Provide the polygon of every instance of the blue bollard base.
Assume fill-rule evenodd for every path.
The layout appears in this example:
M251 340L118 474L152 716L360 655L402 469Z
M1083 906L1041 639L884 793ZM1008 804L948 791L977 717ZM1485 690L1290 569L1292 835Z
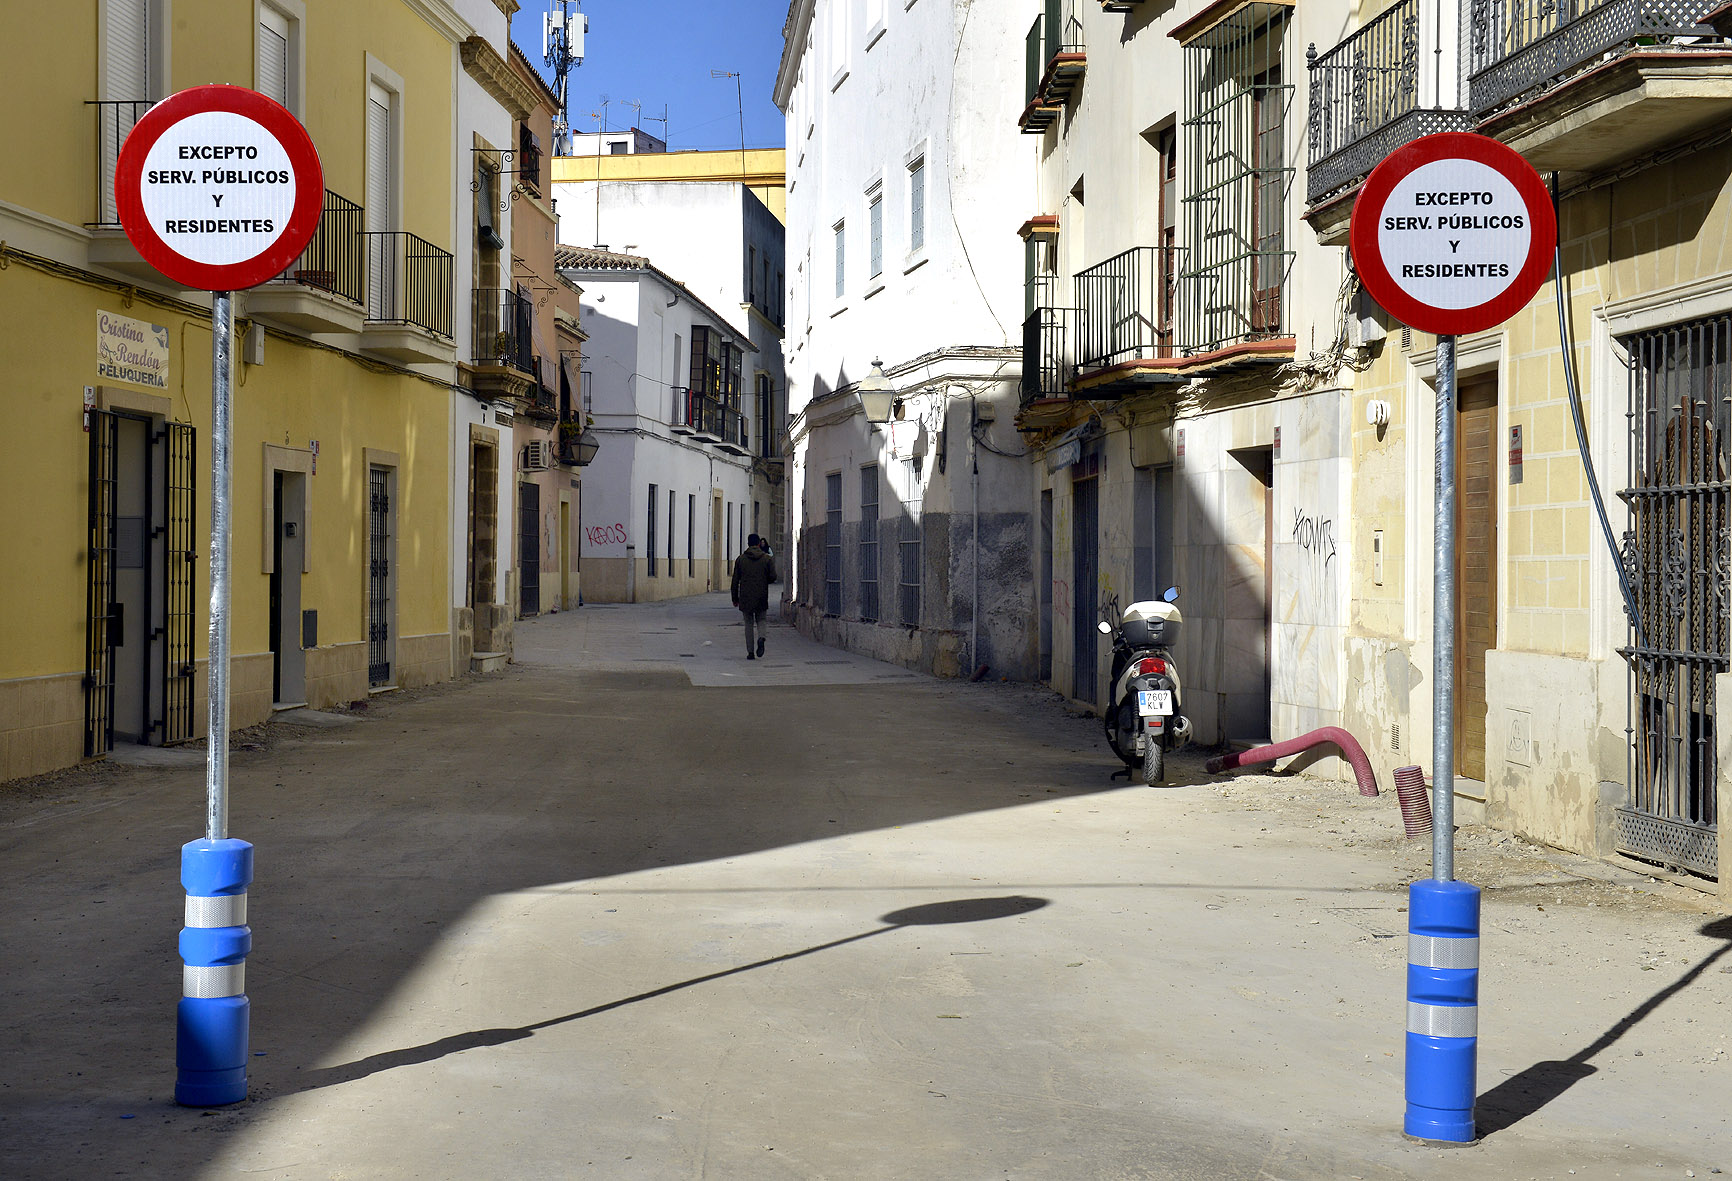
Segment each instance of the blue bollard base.
M175 1100L178 1105L193 1107L214 1107L230 1105L246 1100L248 1087L246 1069L242 1068L221 1071L181 1071L175 1085Z
M176 1102L188 1106L222 1106L246 1099L250 1004L245 996L217 998L184 998L177 1004L177 1065Z
M1403 1132L1407 1137L1429 1143L1460 1145L1476 1143L1475 1124L1472 1110L1463 1111L1457 1110L1444 1111L1418 1107L1408 1103L1405 1114Z

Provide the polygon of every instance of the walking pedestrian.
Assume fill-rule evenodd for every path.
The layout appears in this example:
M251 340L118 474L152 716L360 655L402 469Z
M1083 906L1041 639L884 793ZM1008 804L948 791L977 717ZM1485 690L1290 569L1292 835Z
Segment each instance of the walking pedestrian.
M778 575L772 558L762 549L759 535L753 533L748 536L746 549L735 562L731 583L731 596L734 606L742 613L748 660L764 656L769 584L778 582Z

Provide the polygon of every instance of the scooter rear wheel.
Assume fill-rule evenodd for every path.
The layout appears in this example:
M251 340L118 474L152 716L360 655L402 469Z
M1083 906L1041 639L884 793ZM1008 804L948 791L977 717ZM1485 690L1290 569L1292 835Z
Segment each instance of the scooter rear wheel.
M1142 770L1143 780L1146 786L1159 786L1163 783L1164 773L1164 752L1162 744L1157 736L1151 734L1146 737Z

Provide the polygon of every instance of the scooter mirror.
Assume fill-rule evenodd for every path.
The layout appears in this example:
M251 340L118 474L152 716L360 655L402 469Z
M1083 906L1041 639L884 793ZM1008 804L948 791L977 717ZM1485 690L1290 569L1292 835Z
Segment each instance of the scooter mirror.
M1101 634L1106 635L1110 635L1112 630L1110 624L1103 620L1098 623L1097 627Z
M1162 595L1163 600L1169 603L1177 602L1180 592L1178 586L1171 586Z

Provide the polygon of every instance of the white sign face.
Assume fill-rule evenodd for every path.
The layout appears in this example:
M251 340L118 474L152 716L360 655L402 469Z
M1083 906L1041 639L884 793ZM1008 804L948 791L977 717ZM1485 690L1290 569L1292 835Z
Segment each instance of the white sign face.
M1477 307L1497 298L1514 283L1529 257L1533 236L1527 205L1513 183L1501 171L1473 159L1441 159L1422 165L1397 182L1384 205L1376 229L1378 249L1391 279L1417 302L1435 308L1454 310Z
M120 381L157 389L166 389L170 358L170 340L168 328L105 311L97 311L97 371L100 376L111 381Z
M171 126L152 146L145 159L140 186L141 203L148 223L170 248L187 259L209 265L229 265L249 260L265 252L286 231L296 200L296 178L287 150L268 129L248 117L227 111L208 111L190 115Z

